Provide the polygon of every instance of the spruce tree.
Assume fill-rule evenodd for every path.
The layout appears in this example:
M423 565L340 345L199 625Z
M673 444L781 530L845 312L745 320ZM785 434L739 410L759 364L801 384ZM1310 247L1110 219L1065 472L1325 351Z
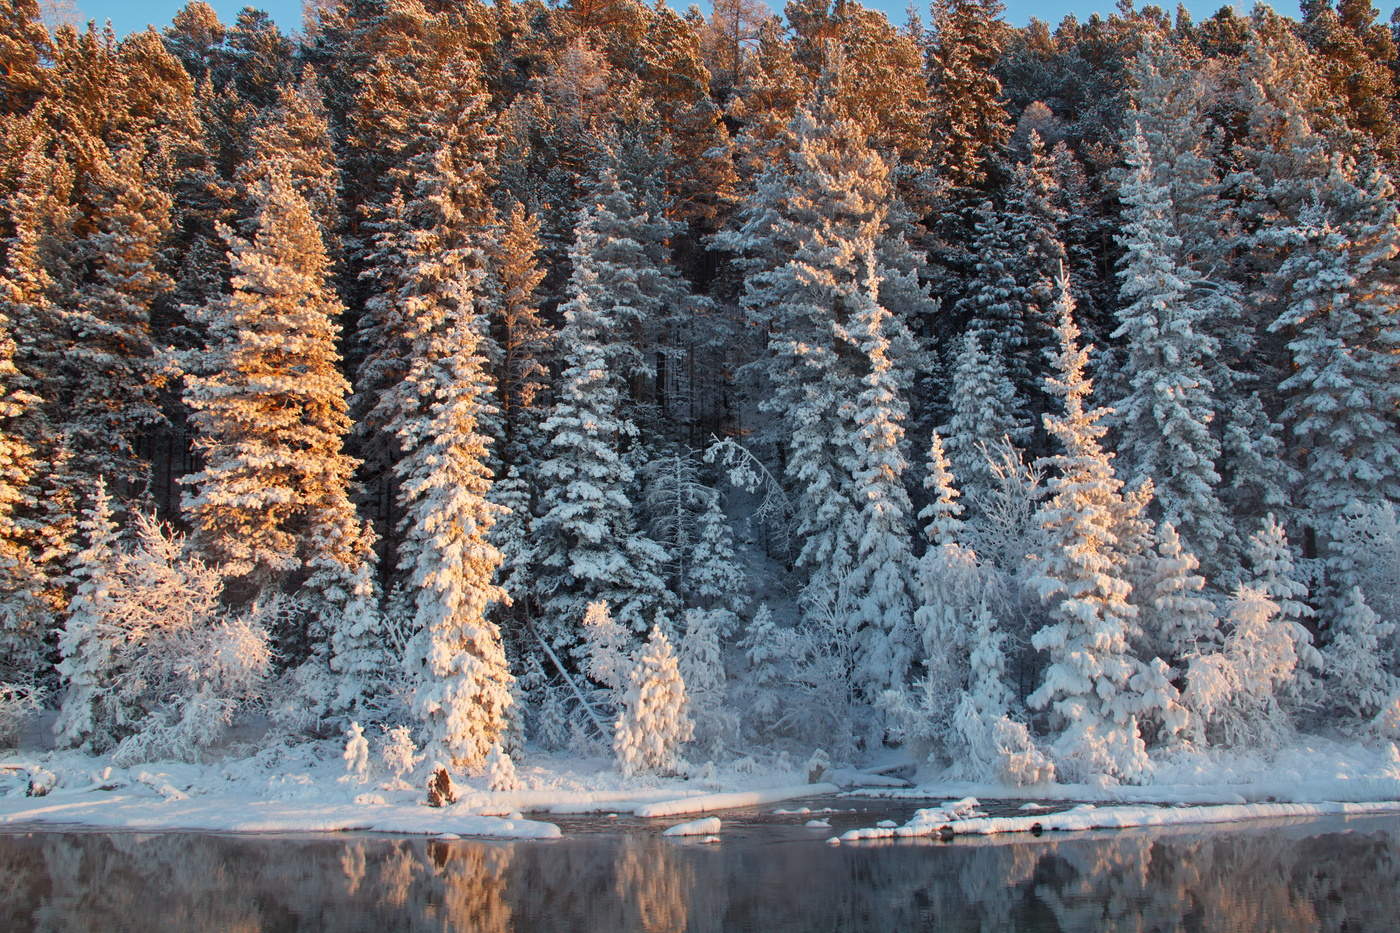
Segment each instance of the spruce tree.
M1160 519L1184 530L1188 550L1205 557L1211 567L1230 532L1217 492L1221 479L1215 467L1221 448L1211 426L1214 416L1213 388L1205 372L1205 363L1217 350L1216 340L1201 331L1202 308L1196 307L1178 267L1182 243L1172 224L1168 190L1154 180L1153 163L1140 130L1130 137L1127 153L1128 169L1120 193L1127 214L1124 232L1119 239L1125 250L1119 271L1121 305L1117 313L1120 324L1111 337L1122 342L1124 397L1115 403L1119 452L1131 481L1152 480Z
M577 644L576 622L589 602L605 600L621 624L638 633L648 630L657 611L669 611L670 596L659 574L666 554L638 529L628 489L635 475L623 456L638 428L623 412L619 363L632 357L618 346L618 335L634 308L600 288L598 252L602 235L592 214L584 214L572 252L573 270L560 338L567 360L551 412L541 428L549 441L538 474L542 490L541 515L535 523L535 553L540 575L536 583L544 611L541 627L557 648Z
M1061 277L1058 304L1060 349L1047 389L1062 402L1063 414L1045 417L1045 427L1064 452L1046 460L1054 472L1038 517L1048 536L1033 586L1050 609L1051 621L1033 634L1032 645L1049 656L1040 686L1026 699L1032 708L1053 710L1056 734L1052 748L1061 772L1075 780L1096 776L1141 782L1151 769L1139 723L1154 710L1140 683L1145 667L1132 653L1128 641L1138 617L1127 578L1120 529L1126 506L1122 482L1114 474L1110 453L1102 448L1104 410L1085 407L1093 387L1085 372L1089 352L1078 345L1079 331L1073 319L1068 283Z

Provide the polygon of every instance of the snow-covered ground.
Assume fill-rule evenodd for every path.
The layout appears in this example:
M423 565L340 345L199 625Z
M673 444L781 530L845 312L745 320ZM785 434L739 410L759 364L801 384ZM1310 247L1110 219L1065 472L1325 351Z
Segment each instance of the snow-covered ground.
M520 789L490 792L483 781L457 783L457 803L437 809L425 805L426 768L402 780L375 763L364 777L347 772L340 742L328 740L201 764L168 762L121 769L97 758L66 750L0 753L0 826L52 823L141 830L182 829L241 832L370 831L393 833L548 838L561 834L549 815L611 813L660 818L709 813L840 793L836 784L812 784L784 758L765 766L748 758L722 766L706 766L693 778L624 777L610 759L527 754L517 772ZM950 832L1021 832L1036 824L1042 829L1156 825L1345 812L1344 804L1400 811L1400 750L1309 737L1273 753L1214 752L1179 756L1158 762L1155 783L1143 786L1042 785L1025 787L921 779L915 787L868 786L869 775L851 768L832 770L848 793L866 797L957 802L964 799L1091 802L1100 806L987 821L972 806L930 807L905 827L875 826L854 839ZM31 784L47 794L30 797Z

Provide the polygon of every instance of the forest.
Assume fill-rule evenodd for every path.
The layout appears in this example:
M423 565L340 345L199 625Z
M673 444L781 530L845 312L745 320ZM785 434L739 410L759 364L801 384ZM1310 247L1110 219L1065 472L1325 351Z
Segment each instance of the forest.
M1400 737L1400 309L1400 37L1366 0L1304 0L1300 19L1227 7L1203 21L1122 0L1112 15L1011 27L996 0L937 0L899 25L855 2L718 0L705 12L620 0L318 0L295 36L252 8L229 24L195 0L166 26L120 37L100 26L46 28L36 0L0 0L0 744L43 725L54 743L129 763L219 756L238 728L266 747L349 735L345 760L363 764L367 727L405 774L422 758L505 787L532 749L613 756L622 774L691 774L700 764L763 753L863 762L899 746L951 778L1147 784L1162 757L1212 749L1270 750L1311 734L1377 745Z

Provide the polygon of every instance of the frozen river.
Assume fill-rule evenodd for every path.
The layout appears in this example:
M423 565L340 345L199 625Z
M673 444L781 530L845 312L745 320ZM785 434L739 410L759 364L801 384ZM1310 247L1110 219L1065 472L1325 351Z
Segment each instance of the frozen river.
M1400 928L1400 816L1378 816L1110 832L826 845L823 840L844 829L889 818L903 823L915 806L828 798L806 804L844 812L774 815L774 807L725 815L719 844L659 836L666 823L601 817L559 821L566 837L549 841L511 842L360 835L271 836L42 830L0 833L0 928L4 930L394 931L451 929L479 933L553 931L971 931L1394 931ZM832 828L805 826L811 819L828 819Z

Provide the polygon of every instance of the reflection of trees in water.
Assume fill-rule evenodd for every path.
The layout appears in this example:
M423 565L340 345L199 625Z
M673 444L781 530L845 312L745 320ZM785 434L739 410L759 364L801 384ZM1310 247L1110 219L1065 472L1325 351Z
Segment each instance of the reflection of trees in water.
M648 933L685 933L694 889L694 872L686 856L685 847L655 836L631 836L623 838L614 863L614 887L625 912L625 921L621 929L638 930Z
M302 928L361 930L468 930L492 933L594 930L702 933L738 928L768 931L950 930L1133 931L1166 930L1393 930L1400 907L1400 820L1354 822L1350 830L1322 832L1315 823L1231 829L1145 831L1007 842L990 840L830 847L778 836L771 841L741 840L708 847L645 835L582 836L544 843L342 837L290 838L79 833L0 836L0 929L204 930L275 931Z

